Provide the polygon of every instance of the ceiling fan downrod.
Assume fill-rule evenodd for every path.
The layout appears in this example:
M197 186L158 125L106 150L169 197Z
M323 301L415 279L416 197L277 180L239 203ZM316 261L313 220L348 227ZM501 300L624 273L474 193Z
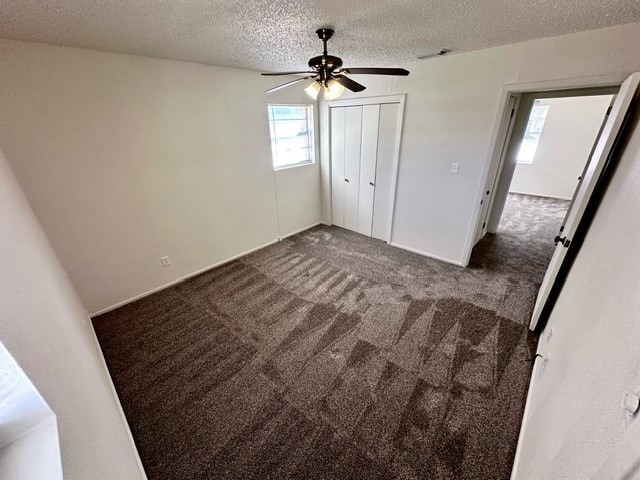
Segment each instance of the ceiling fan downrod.
M329 28L321 28L315 31L316 33L323 43L323 55L311 58L308 63L309 67L317 71L319 76L318 80L321 85L326 86L326 84L332 77L332 73L342 67L342 61L339 57L328 55L327 41L332 37L334 30Z

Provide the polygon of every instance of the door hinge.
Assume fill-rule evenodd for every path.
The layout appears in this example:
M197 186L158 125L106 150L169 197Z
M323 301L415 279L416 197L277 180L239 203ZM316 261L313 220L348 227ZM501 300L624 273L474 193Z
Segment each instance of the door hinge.
M483 222L482 228L485 228L486 224L486 222Z
M609 106L606 112L606 115L609 115L610 114L612 110L612 106Z
M510 117L511 118L514 116L515 108L516 107L514 107L511 112Z

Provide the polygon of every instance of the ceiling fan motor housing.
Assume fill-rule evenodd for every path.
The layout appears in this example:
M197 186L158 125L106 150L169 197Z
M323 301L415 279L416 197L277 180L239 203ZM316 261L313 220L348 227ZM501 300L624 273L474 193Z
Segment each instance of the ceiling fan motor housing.
M330 79L333 72L342 67L343 63L339 57L328 55L324 55L320 56L314 57L309 60L308 65L313 69L319 73L319 81L323 84Z

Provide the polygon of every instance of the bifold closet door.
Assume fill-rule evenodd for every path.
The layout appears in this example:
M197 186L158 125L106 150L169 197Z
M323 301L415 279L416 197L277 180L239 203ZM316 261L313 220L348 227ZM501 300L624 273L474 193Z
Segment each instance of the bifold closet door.
M330 147L331 153L331 197L332 223L337 226L344 227L344 201L345 179L345 130L346 108L331 108L330 123L331 143Z
M401 107L399 103L391 104L373 104L361 106L332 107L330 117L331 127L331 140L332 224L352 230L365 235L387 240L390 229L395 179L395 156L398 143Z
M363 106L356 106L352 107L346 107L345 118L344 170L344 228L358 232L359 195L360 173L361 144L362 122Z
M398 102L379 105L379 117L378 121L375 184L375 195L373 207L372 230L370 236L387 241L391 227L393 197L395 193L396 151L399 145L401 118L401 106Z
M357 212L358 210L357 225L357 232L368 236L372 236L372 229L374 210L374 201L376 190L376 170L378 142L378 133L380 105L366 105L362 107L361 150L360 167L359 190Z

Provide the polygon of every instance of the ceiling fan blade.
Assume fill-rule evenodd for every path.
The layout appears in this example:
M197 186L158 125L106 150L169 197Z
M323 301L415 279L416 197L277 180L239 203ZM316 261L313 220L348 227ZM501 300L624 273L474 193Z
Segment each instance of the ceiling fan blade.
M269 72L261 73L261 75L266 76L279 76L287 75L308 74L313 74L317 72L309 71L297 71L295 72Z
M289 86L302 81L307 80L314 77L314 75L310 75L312 76L309 76L293 80L286 83L270 89L266 90L265 93L270 93Z
M359 92L365 90L366 87L343 75L336 75L333 79L346 88L354 92Z
M410 73L408 70L401 68L345 68L341 69L341 73L354 74L386 75L402 76L406 76Z

